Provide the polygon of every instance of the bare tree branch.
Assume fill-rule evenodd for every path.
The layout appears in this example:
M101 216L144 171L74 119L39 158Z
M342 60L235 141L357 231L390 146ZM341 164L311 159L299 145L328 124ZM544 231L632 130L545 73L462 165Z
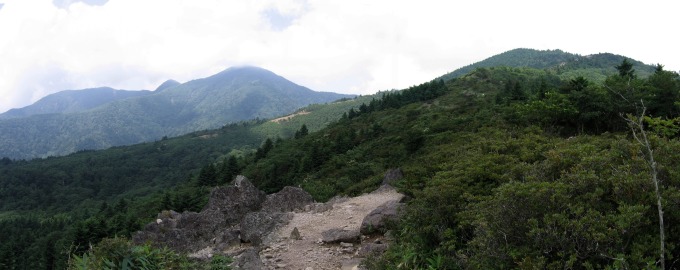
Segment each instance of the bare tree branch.
M633 136L636 140L643 148L641 151L643 155L646 159L645 160L650 169L650 173L655 189L655 194L657 201L657 206L659 221L660 251L659 258L659 262L661 269L665 269L665 236L663 212L662 199L658 176L657 164L654 158L654 152L652 148L646 132L644 128L644 117L646 112L646 108L643 101L641 99L640 103L642 106L642 114L638 117L630 115L626 120L632 132Z

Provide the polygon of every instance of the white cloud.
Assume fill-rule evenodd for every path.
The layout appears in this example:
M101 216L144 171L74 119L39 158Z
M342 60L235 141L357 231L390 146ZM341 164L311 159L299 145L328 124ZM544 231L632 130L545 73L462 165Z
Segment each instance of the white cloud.
M514 48L560 49L579 54L610 52L625 55L647 63L661 63L671 70L680 70L673 31L675 3L671 1L638 2L626 1L510 1L490 0L458 2L454 1L270 0L241 1L237 0L5 0L0 12L0 110L27 105L43 96L60 90L104 86L126 89L153 89L167 78L182 81L208 76L234 65L248 64L261 66L314 90L353 93L370 93L380 90L406 87L427 81L457 68Z

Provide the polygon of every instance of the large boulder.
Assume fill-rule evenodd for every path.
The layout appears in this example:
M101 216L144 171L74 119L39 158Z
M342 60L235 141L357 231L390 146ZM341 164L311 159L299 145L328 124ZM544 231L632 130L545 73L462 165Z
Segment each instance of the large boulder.
M348 230L335 228L324 231L321 233L322 237L322 242L327 243L337 243L341 242L350 243L356 243L360 242L360 235L359 231L355 230Z
M363 220L359 231L363 234L369 234L381 231L385 228L386 223L395 221L400 218L400 210L404 207L404 203L401 203L396 200L386 202L379 206L367 215Z
M268 195L266 199L262 205L262 211L273 212L287 212L301 210L305 209L305 206L309 205L315 202L311 195L302 189L297 187L286 186L280 191L276 193Z
M268 234L288 223L293 217L293 213L284 213L278 212L276 213L260 211L262 212L251 212L244 217L240 224L240 228L241 240L244 242L249 242L255 245L260 245Z

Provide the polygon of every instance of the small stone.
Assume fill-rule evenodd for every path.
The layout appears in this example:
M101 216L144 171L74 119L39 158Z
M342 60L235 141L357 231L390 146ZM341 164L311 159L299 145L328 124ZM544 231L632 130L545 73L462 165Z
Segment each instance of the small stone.
M288 265L284 264L278 264L277 263L276 268L284 268Z
M311 267L306 267L305 270L315 270Z
M354 244L350 243L341 242L340 245L342 247L353 247L353 245Z
M297 227L294 227L294 228L291 233L290 236L291 239L298 240L302 240L302 238L299 231Z

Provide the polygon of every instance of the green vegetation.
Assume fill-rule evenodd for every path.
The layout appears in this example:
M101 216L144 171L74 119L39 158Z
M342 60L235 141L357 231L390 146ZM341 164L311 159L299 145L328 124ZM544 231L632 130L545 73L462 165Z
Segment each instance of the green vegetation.
M581 77L563 81L551 71L525 68L499 68L481 69L444 85L436 81L387 95L357 111L351 110L341 120L318 132L299 138L278 143L263 157L246 163L243 173L251 177L258 186L272 193L286 185L300 185L321 201L337 194L355 195L376 188L386 168L401 167L406 177L397 185L410 199L404 220L394 227L396 243L384 256L367 262L372 269L400 269L611 268L656 268L673 264L680 255L678 227L665 225L665 241L661 241L653 176L648 153L631 135L626 115L641 117L646 107L646 123L659 177L659 191L666 225L679 221L680 162L678 136L680 81L677 74L659 69L647 79L638 78L627 60L616 67L618 72L599 85ZM665 243L664 256L660 255L659 242Z
M171 269L202 270L228 270L232 268L228 265L232 262L231 258L221 255L216 255L206 262L188 258L184 255L178 254L166 248L154 248L149 245L137 246L133 246L129 241L119 238L109 238L103 240L93 249L81 255L73 255L69 263L69 269L74 270L101 269L107 270L126 269L159 270Z

